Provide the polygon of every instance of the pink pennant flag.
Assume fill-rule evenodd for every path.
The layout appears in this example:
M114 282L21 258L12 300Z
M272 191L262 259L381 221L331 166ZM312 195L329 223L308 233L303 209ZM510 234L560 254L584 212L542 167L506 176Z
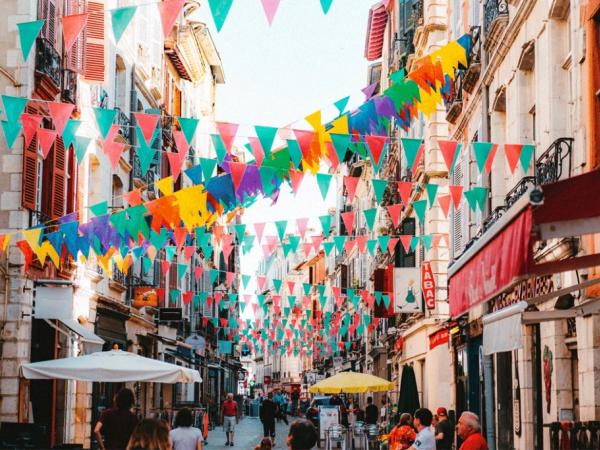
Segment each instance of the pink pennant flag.
M280 0L261 0L262 4L269 26L273 25L272 24L273 19L276 13L279 6Z
M294 129L293 131L297 141L300 147L302 154L306 159L310 157L312 142L314 138L315 133L312 131L302 130L298 130Z
M346 234L351 235L353 232L355 216L355 211L346 211L348 212L341 213L342 219L346 228Z
M89 15L89 13L84 13L73 15L63 16L61 20L63 29L63 49L68 53L69 53L75 41L87 23Z
M256 137L248 137L249 144L256 162L256 166L260 168L264 159L265 155L261 145L260 140Z
M224 256L226 261L227 261L232 251L233 247L233 240L234 236L231 234L224 234L222 238L222 246L223 256Z
M395 228L397 228L399 224L399 219L402 206L401 204L393 204L395 205L391 205L387 206L387 210L389 214L393 224Z
M399 238L404 250L406 253L410 253L410 249L413 236L411 235L400 235Z
M176 246L178 250L182 248L188 235L187 229L184 227L175 227L173 231L173 234Z
M70 118L75 106L75 105L68 103L47 102L47 106L54 125L55 130L62 136L67 120Z
M382 155L383 149L387 141L387 136L366 135L365 139L371 153L372 158L375 165L378 166Z
M109 160L110 165L113 170L115 169L127 145L121 142L114 141L119 133L120 127L118 124L113 124L110 129L105 140L102 145L103 151Z
M455 157L458 147L458 141L442 140L437 140L438 144L448 170L451 171L454 161Z
M170 265L169 261L164 260L162 261L161 262L161 270L163 275L165 275L168 273L170 266Z
M262 275L257 275L256 279L257 281L257 285L259 289L259 292L263 292L264 290L266 280L266 276Z
M313 244L311 243L303 243L303 249L305 256L308 256L313 248Z
M445 195L441 195L437 197L438 202L446 219L448 216L450 205L450 203L452 196L449 194Z
M43 128L37 128L37 137L39 145L42 151L42 155L44 159L47 157L55 141L57 134L56 130L51 130Z
M256 234L258 243L259 243L262 241L265 225L265 223L256 223L254 224L255 234Z
M390 238L390 240L388 244L388 250L390 254L390 255L394 255L396 246L400 238L398 237L394 237L396 238Z
M165 38L166 40L170 33L176 19L180 12L183 7L185 0L165 0L157 4L161 18L164 39Z
M404 205L408 205L410 202L411 193L413 188L413 183L411 182L406 182L401 181L397 182L398 189L402 202Z
M463 186L459 185L450 185L449 188L450 194L451 194L455 210L458 209L462 198L463 188Z
M240 184L247 167L247 165L243 163L235 162L231 161L229 165L230 167L233 184L235 189L239 189Z
M180 155L187 155L187 154L189 150L189 146L190 144L188 143L184 133L182 131L178 130L173 130L172 132L176 147Z
M228 153L230 153L232 148L233 142L236 136L239 125L238 124L223 122L216 122L216 126L219 133L223 142Z
M355 240L351 239L347 239L344 243L344 249L348 255L351 251L352 251L356 243Z
M235 273L233 272L227 272L226 275L226 281L227 285L231 286L233 282L235 277Z
M366 249L367 236L365 235L361 235L356 237L356 241L359 251L359 252L364 254Z
M30 114L28 113L21 114L21 119L24 138L24 146L28 148L39 127L44 116Z
M419 148L411 169L412 174L416 173L417 168L421 163L423 157L424 149L425 148L424 143L422 143Z
M296 221L298 231L302 239L305 239L305 236L309 219L307 218L298 218Z
M212 233L216 243L218 244L222 241L221 240L224 233L224 226L215 224L212 229Z
M441 234L434 234L432 237L432 247L435 248L439 247L439 246L442 236Z
M138 112L134 112L133 114L138 125L147 144L150 145L153 136L160 117L158 114L150 114Z
M322 235L317 235L319 236L313 236L311 237L313 245L314 250L318 253L320 249L321 244L324 238Z
M514 173L516 168L522 151L523 145L521 144L504 144L504 147L507 163L512 175Z
M295 194L297 194L299 190L304 177L304 172L300 171L292 170L291 169L289 173L291 186L294 193Z
M498 144L493 144L485 164L484 168L488 174L488 175L491 173L492 167L498 148Z
M288 287L288 291L290 295L293 295L294 290L295 286L295 282L293 281L288 281L287 283Z
M190 260L196 249L194 246L186 246L184 252L184 256L185 260L190 261Z
M183 166L184 160L179 153L169 152L165 152L168 159L172 177L173 175L173 181L176 181L179 177Z
M203 271L203 268L199 266L198 266L194 268L194 274L195 280L197 280L198 281L202 275Z
M348 203L352 203L355 197L355 195L358 183L360 181L360 177L356 177L344 176L344 185L348 194Z

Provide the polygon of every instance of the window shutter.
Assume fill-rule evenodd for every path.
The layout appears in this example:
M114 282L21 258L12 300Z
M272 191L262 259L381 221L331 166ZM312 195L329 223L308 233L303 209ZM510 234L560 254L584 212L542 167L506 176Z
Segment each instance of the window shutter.
M96 0L97 1L88 1L87 10L90 14L86 28L85 37L85 46L84 77L89 81L103 83L105 78L105 25L104 2Z
M67 159L63 141L61 137L57 137L54 146L52 158L53 165L52 178L52 187L51 208L50 215L52 219L56 219L65 215L66 197L66 177L67 167L66 163Z
M56 18L58 13L56 5L56 0L40 0L38 6L39 18L45 20L40 36L46 39L55 47L57 43L56 38L56 24L57 20Z
M454 259L461 254L463 243L463 235L462 237L463 229L462 225L463 219L463 213L462 215L463 204L457 209L452 207L452 252ZM459 155L454 168L452 184L457 185L463 185L463 172L462 155Z
M67 168L68 170L66 184L66 209L65 214L69 214L76 211L77 199L77 164L74 150L68 149L64 149L67 160ZM60 140L60 145L64 146L63 139L57 136L57 141Z
M83 73L84 50L85 36L87 27L85 27L75 41L67 56L67 68L78 73ZM67 0L67 5L69 9L69 14L71 15L84 13L85 9L85 0Z
M38 169L37 136L34 136L31 141L28 147L24 148L23 155L22 193L22 207L32 210L36 210L37 188Z

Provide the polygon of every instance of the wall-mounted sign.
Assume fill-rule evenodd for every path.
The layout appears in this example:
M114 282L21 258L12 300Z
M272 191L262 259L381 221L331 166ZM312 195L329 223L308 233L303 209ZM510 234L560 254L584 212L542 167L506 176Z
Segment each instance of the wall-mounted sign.
M427 309L435 309L435 291L436 289L434 276L431 267L430 262L424 261L421 266L421 286L424 299L425 303Z
M395 312L406 313L416 313L421 312L422 308L421 295L420 268L394 268L394 281L393 285L395 308Z
M431 350L438 346L448 343L449 339L449 329L445 328L435 332L429 336L429 349Z
M490 300L490 312L494 312L519 302L550 293L554 290L554 284L552 275L546 275L542 276L535 276L519 282L509 289Z
M133 307L139 309L146 306L157 308L158 306L158 296L156 288L150 287L136 287L134 290Z

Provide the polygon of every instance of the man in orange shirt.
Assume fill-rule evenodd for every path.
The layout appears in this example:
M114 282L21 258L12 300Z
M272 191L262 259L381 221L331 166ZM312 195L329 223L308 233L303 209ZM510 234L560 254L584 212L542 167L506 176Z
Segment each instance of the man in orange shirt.
M461 416L456 427L458 436L464 441L459 450L489 450L486 441L480 431L481 429L478 416L472 412L466 411L461 414Z

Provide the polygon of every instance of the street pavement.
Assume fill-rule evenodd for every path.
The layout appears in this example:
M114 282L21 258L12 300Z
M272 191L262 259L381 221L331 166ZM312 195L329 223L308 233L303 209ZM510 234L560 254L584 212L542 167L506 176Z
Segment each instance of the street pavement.
M253 450L255 446L259 444L263 437L263 429L261 421L255 417L244 417L236 427L234 438L234 446L225 447L226 436L222 426L209 431L208 444L203 447L204 450L231 449L242 450ZM289 427L282 421L276 424L276 449L283 449L287 448L285 444ZM291 424L295 418L288 417L288 422Z

